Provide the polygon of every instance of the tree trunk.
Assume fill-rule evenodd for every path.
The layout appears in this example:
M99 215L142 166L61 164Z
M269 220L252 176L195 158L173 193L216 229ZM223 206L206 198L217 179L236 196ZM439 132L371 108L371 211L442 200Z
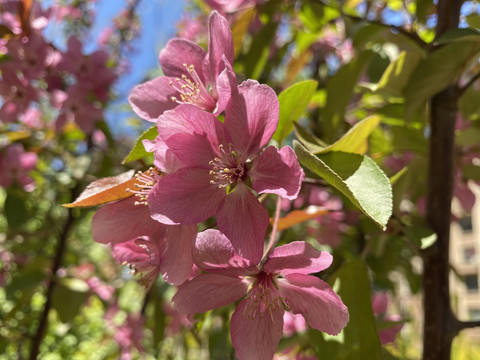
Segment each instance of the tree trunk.
M451 210L451 204L454 181L454 141L455 123L457 115L457 91L455 85L451 85L433 97L431 101L429 171L427 189L427 210L426 219L428 224L437 235L437 241L429 248L423 252L424 268L423 280L424 296L424 323L423 346L423 360L446 360L450 359L452 341L457 333L456 319L451 310L449 287L449 245ZM462 1L456 0L439 0L438 5L436 35L437 37L450 29L458 27L459 18Z

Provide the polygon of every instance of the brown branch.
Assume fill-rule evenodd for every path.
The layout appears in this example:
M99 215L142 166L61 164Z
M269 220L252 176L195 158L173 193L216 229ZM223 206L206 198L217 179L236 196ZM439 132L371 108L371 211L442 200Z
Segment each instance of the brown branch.
M480 327L480 320L475 320L477 321L458 321L457 325L458 331L460 331L464 329L471 328Z
M366 18L346 13L340 8L335 7L326 3L322 0L313 0L326 7L334 9L339 11L340 15L355 21L359 21L364 22L371 24L380 26L398 32L417 43L420 47L425 48L429 47L431 45L424 41L419 37L417 33L408 30L402 27L391 24L386 24L380 21L376 20L370 20Z
M72 209L68 209L68 216L60 236L54 260L51 270L51 277L48 282L47 290L45 295L46 299L43 311L40 317L36 333L32 340L29 359L34 360L38 358L40 345L48 325L48 316L52 306L53 294L57 284L56 273L60 268L66 248L66 242L70 229L73 224L74 220Z
M454 162L455 148L454 144L455 124L458 111L458 90L455 84L449 84L447 88L436 94L431 100L430 124L431 128L428 169L426 222L437 235L437 240L433 245L422 252L423 262L423 284L424 296L423 301L424 315L423 350L423 360L450 360L452 341L458 333L458 321L452 313L450 299L449 273L450 269L449 258L450 225L451 221L451 205L454 182ZM458 27L460 8L463 1L457 0L439 0L438 7L438 18L436 32L437 38L446 31Z

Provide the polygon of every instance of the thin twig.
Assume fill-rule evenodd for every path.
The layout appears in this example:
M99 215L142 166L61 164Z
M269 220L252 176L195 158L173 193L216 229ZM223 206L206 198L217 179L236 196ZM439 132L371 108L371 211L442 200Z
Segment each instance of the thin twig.
M312 0L317 2L326 7L334 9L339 11L340 15L355 21L361 21L387 28L398 32L411 39L423 48L429 47L430 45L424 41L419 37L417 33L409 31L402 27L397 26L392 24L386 24L380 21L376 20L372 20L354 15L346 13L340 8L330 5L326 3L322 0Z
M32 340L29 360L34 360L38 358L40 345L48 325L48 317L52 304L53 294L57 283L56 274L60 267L62 262L66 247L66 242L69 232L74 220L72 209L68 209L68 216L60 236L53 264L51 270L51 277L48 282L47 290L45 295L46 299L42 314L41 314L36 333ZM74 187L72 194L75 189Z
M458 92L459 96L462 94L471 86L480 78L480 73L479 73L475 75L463 86L458 88Z
M264 254L261 262L260 263L261 266L266 260L267 259L269 254L273 249L275 245L275 240L277 229L278 222L280 214L282 198L278 195L277 199L275 215L272 230L268 247Z

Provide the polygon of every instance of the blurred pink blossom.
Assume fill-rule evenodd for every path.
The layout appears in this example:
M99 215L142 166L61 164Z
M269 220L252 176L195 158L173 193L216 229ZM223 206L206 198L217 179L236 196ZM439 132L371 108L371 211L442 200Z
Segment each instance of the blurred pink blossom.
M30 152L25 152L23 145L16 143L18 144L13 144L7 147L6 151L0 153L0 186L4 187L8 187L16 181L22 186L25 191L33 191L35 187L34 180L29 176L29 172L35 168L38 160L37 154Z

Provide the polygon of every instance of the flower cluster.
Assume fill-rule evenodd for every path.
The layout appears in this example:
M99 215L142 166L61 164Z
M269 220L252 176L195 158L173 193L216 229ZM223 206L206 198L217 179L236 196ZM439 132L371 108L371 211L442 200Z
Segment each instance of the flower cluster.
M315 250L310 244L300 241L274 248L272 243L264 250L264 241L270 220L269 212L258 198L271 193L289 201L297 198L305 175L289 145L279 149L269 143L278 126L279 104L275 92L268 86L249 79L239 84L232 67L234 59L232 35L227 20L215 11L209 17L208 51L204 51L201 47L185 39L172 39L159 56L164 75L137 86L130 95L130 102L137 115L148 121L156 123L158 134L154 140L143 140L145 149L154 154L154 167L128 180L130 196L103 206L92 218L93 239L102 243L112 243L114 256L121 263L128 264L143 285L149 290L160 273L168 284L179 286L172 300L177 311L186 314L195 314L239 301L231 320L231 337L238 359L272 359L283 332L283 318L285 310L302 315L310 326L333 335L338 334L349 320L348 310L329 285L311 274L327 269L333 259L329 253ZM197 234L197 224L208 221L219 229L209 229Z

